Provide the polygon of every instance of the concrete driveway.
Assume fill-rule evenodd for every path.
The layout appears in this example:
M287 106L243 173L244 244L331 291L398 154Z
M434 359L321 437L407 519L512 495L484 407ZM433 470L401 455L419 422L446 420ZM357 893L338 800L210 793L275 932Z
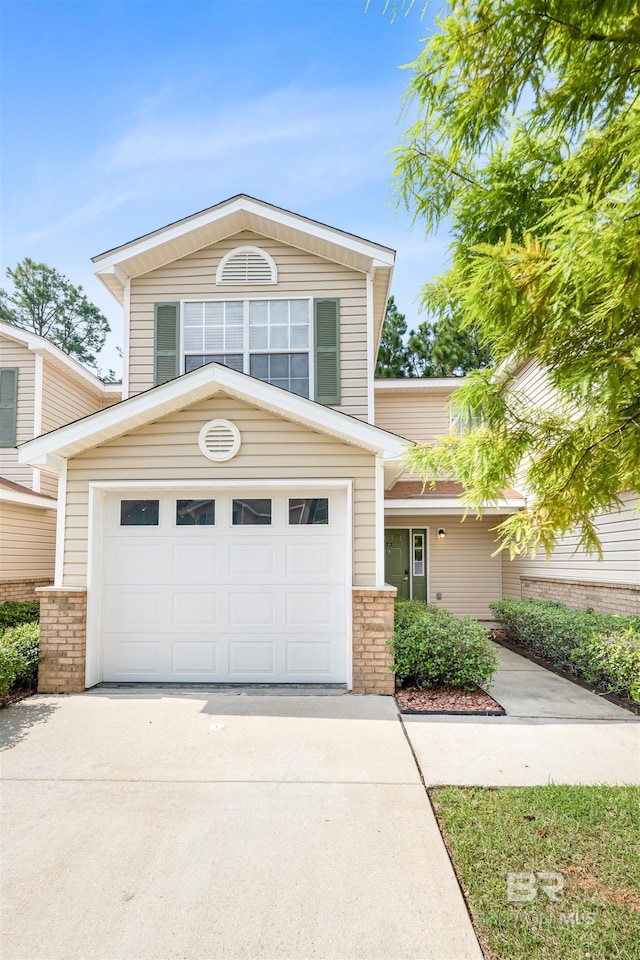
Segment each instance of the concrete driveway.
M340 696L243 695L192 691L102 690L75 696L30 698L0 713L2 777L2 956L9 960L205 958L332 958L480 960L482 956L392 698Z

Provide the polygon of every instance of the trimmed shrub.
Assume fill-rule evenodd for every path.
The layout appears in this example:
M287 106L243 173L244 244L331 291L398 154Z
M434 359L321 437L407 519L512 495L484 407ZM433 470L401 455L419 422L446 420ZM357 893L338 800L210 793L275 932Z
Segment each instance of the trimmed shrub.
M471 616L456 617L449 611L417 601L400 600L395 603L394 636L390 642L395 658L394 670L399 681L403 686L428 687L448 685L470 689L477 685L487 686L497 669L498 661L489 641L486 628Z
M632 616L599 615L591 611L571 610L558 602L504 599L490 604L494 617L516 643L582 677L604 692L612 692L631 699L640 700L640 617Z
M40 603L36 602L21 602L8 601L0 605L0 632L7 628L17 626L24 623L38 622L39 618Z
M24 623L18 626L8 628L0 636L0 697L15 689L29 689L36 686L37 680L37 669L39 658L39 623Z
M582 640L573 653L573 658L577 668L585 679L604 692L617 694L640 703L640 627L622 626L609 633L597 634Z
M528 648L537 655L551 660L568 669L573 669L572 652L575 648L578 637L588 636L594 630L594 614L575 610L570 610L563 605L554 601L511 600L505 599L489 604L492 613L501 626L513 637L516 642Z

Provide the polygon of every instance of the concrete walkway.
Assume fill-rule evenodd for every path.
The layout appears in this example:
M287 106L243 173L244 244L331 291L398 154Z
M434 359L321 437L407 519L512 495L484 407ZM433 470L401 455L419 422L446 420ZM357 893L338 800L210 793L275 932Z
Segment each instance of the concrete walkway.
M407 732L427 786L442 785L525 786L552 782L570 784L640 784L640 718L504 648L494 644L501 664L489 693L506 709L505 717L403 716Z
M257 958L331 958L481 960L481 953L392 698L337 696L254 696L192 691L99 691L74 696L32 697L0 713L0 757L2 764L2 937L0 955L8 960L106 960Z

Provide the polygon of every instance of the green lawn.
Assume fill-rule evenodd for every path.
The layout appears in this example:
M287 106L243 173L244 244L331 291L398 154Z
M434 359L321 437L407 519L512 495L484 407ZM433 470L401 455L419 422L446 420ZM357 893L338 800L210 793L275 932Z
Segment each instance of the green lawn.
M489 789L448 787L430 790L430 795L466 897L486 956L503 960L637 960L640 956L640 787L583 787L550 785L545 787Z

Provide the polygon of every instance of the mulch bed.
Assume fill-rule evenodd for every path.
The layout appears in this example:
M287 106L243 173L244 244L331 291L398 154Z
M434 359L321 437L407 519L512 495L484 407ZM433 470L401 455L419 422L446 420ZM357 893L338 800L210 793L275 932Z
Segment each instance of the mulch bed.
M551 660L535 654L529 649L514 642L513 637L506 631L495 627L490 632L492 640L504 647L559 676L564 678L606 700L640 717L640 704L613 694L604 692L581 677L573 673Z
M34 689L20 690L13 691L1 697L0 698L0 708L7 707L14 703L34 695L37 691Z
M428 689L407 688L396 691L395 698L401 713L406 714L480 715L485 716L505 716L505 710L479 686L472 690L466 690L450 686L442 686Z

